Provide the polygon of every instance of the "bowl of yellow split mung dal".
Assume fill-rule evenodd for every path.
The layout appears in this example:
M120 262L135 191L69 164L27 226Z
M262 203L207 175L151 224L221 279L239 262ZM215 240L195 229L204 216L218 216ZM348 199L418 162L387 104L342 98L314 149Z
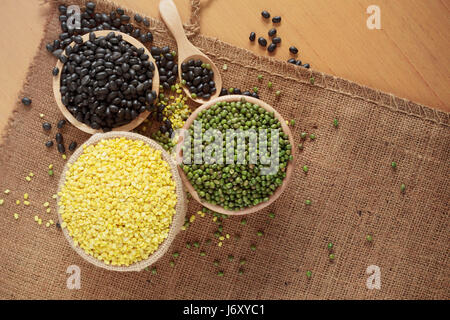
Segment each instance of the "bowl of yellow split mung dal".
M61 176L58 189L58 216L64 235L74 250L86 260L97 266L116 271L139 271L156 262L167 250L184 222L185 216L185 195L175 162L161 146L149 138L129 132L111 132L103 134L96 134L77 149L68 161Z

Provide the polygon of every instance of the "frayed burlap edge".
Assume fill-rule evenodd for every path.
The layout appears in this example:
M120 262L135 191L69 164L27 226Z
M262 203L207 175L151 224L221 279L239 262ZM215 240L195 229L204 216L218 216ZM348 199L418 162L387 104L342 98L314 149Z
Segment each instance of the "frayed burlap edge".
M135 140L141 140L153 148L161 151L162 157L169 165L171 169L173 179L176 184L176 190L177 198L176 211L172 219L168 237L148 259L140 261L129 266L116 266L108 265L92 256L87 254L83 249L75 245L66 228L62 228L65 237L71 246L82 258L96 266L109 270L125 272L126 271L140 271L156 262L165 254L184 223L186 212L186 200L182 182L178 172L176 163L171 157L158 143L151 139L135 133L118 131L113 132L94 134L81 146L74 152L65 165L58 184L58 193L60 192L65 183L66 173L70 165L74 163L83 153L84 146L92 145L102 140L117 138L125 138ZM60 213L59 203L60 199L58 195L58 216L59 222L61 225L63 221Z

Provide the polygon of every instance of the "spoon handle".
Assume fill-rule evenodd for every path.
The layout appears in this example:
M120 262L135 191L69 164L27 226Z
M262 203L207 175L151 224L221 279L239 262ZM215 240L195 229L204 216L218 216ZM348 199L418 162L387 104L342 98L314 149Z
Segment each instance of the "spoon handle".
M188 49L194 46L189 42L186 36L181 20L180 16L176 7L172 0L160 0L159 6L159 10L163 20L170 31L174 37L176 41L180 52L180 47L184 47L184 49Z

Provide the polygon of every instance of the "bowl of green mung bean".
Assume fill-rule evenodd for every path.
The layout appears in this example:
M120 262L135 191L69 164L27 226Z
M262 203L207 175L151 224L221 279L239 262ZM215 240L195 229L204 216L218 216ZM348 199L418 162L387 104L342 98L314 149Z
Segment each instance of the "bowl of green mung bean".
M293 171L293 139L290 130L282 116L270 105L256 98L240 95L229 95L214 99L202 105L193 112L184 125L184 132L179 138L176 152L180 175L184 184L192 197L206 207L216 212L229 215L241 215L259 211L274 202L287 187Z

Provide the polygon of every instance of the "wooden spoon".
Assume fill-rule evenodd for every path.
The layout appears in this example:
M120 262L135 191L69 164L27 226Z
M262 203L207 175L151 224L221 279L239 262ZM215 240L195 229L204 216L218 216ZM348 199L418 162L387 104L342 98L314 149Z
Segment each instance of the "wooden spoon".
M159 4L159 10L163 20L174 37L177 43L178 51L178 71L180 79L182 79L181 75L182 73L181 64L191 59L203 61L206 64L210 64L214 74L214 79L216 90L215 94L211 95L211 99L217 98L221 92L222 86L222 80L221 75L216 65L212 61L211 59L204 54L188 40L184 31L180 17L176 7L172 0L161 0ZM186 86L182 86L187 96L197 103L202 104L208 101L200 98L193 99L189 90Z

